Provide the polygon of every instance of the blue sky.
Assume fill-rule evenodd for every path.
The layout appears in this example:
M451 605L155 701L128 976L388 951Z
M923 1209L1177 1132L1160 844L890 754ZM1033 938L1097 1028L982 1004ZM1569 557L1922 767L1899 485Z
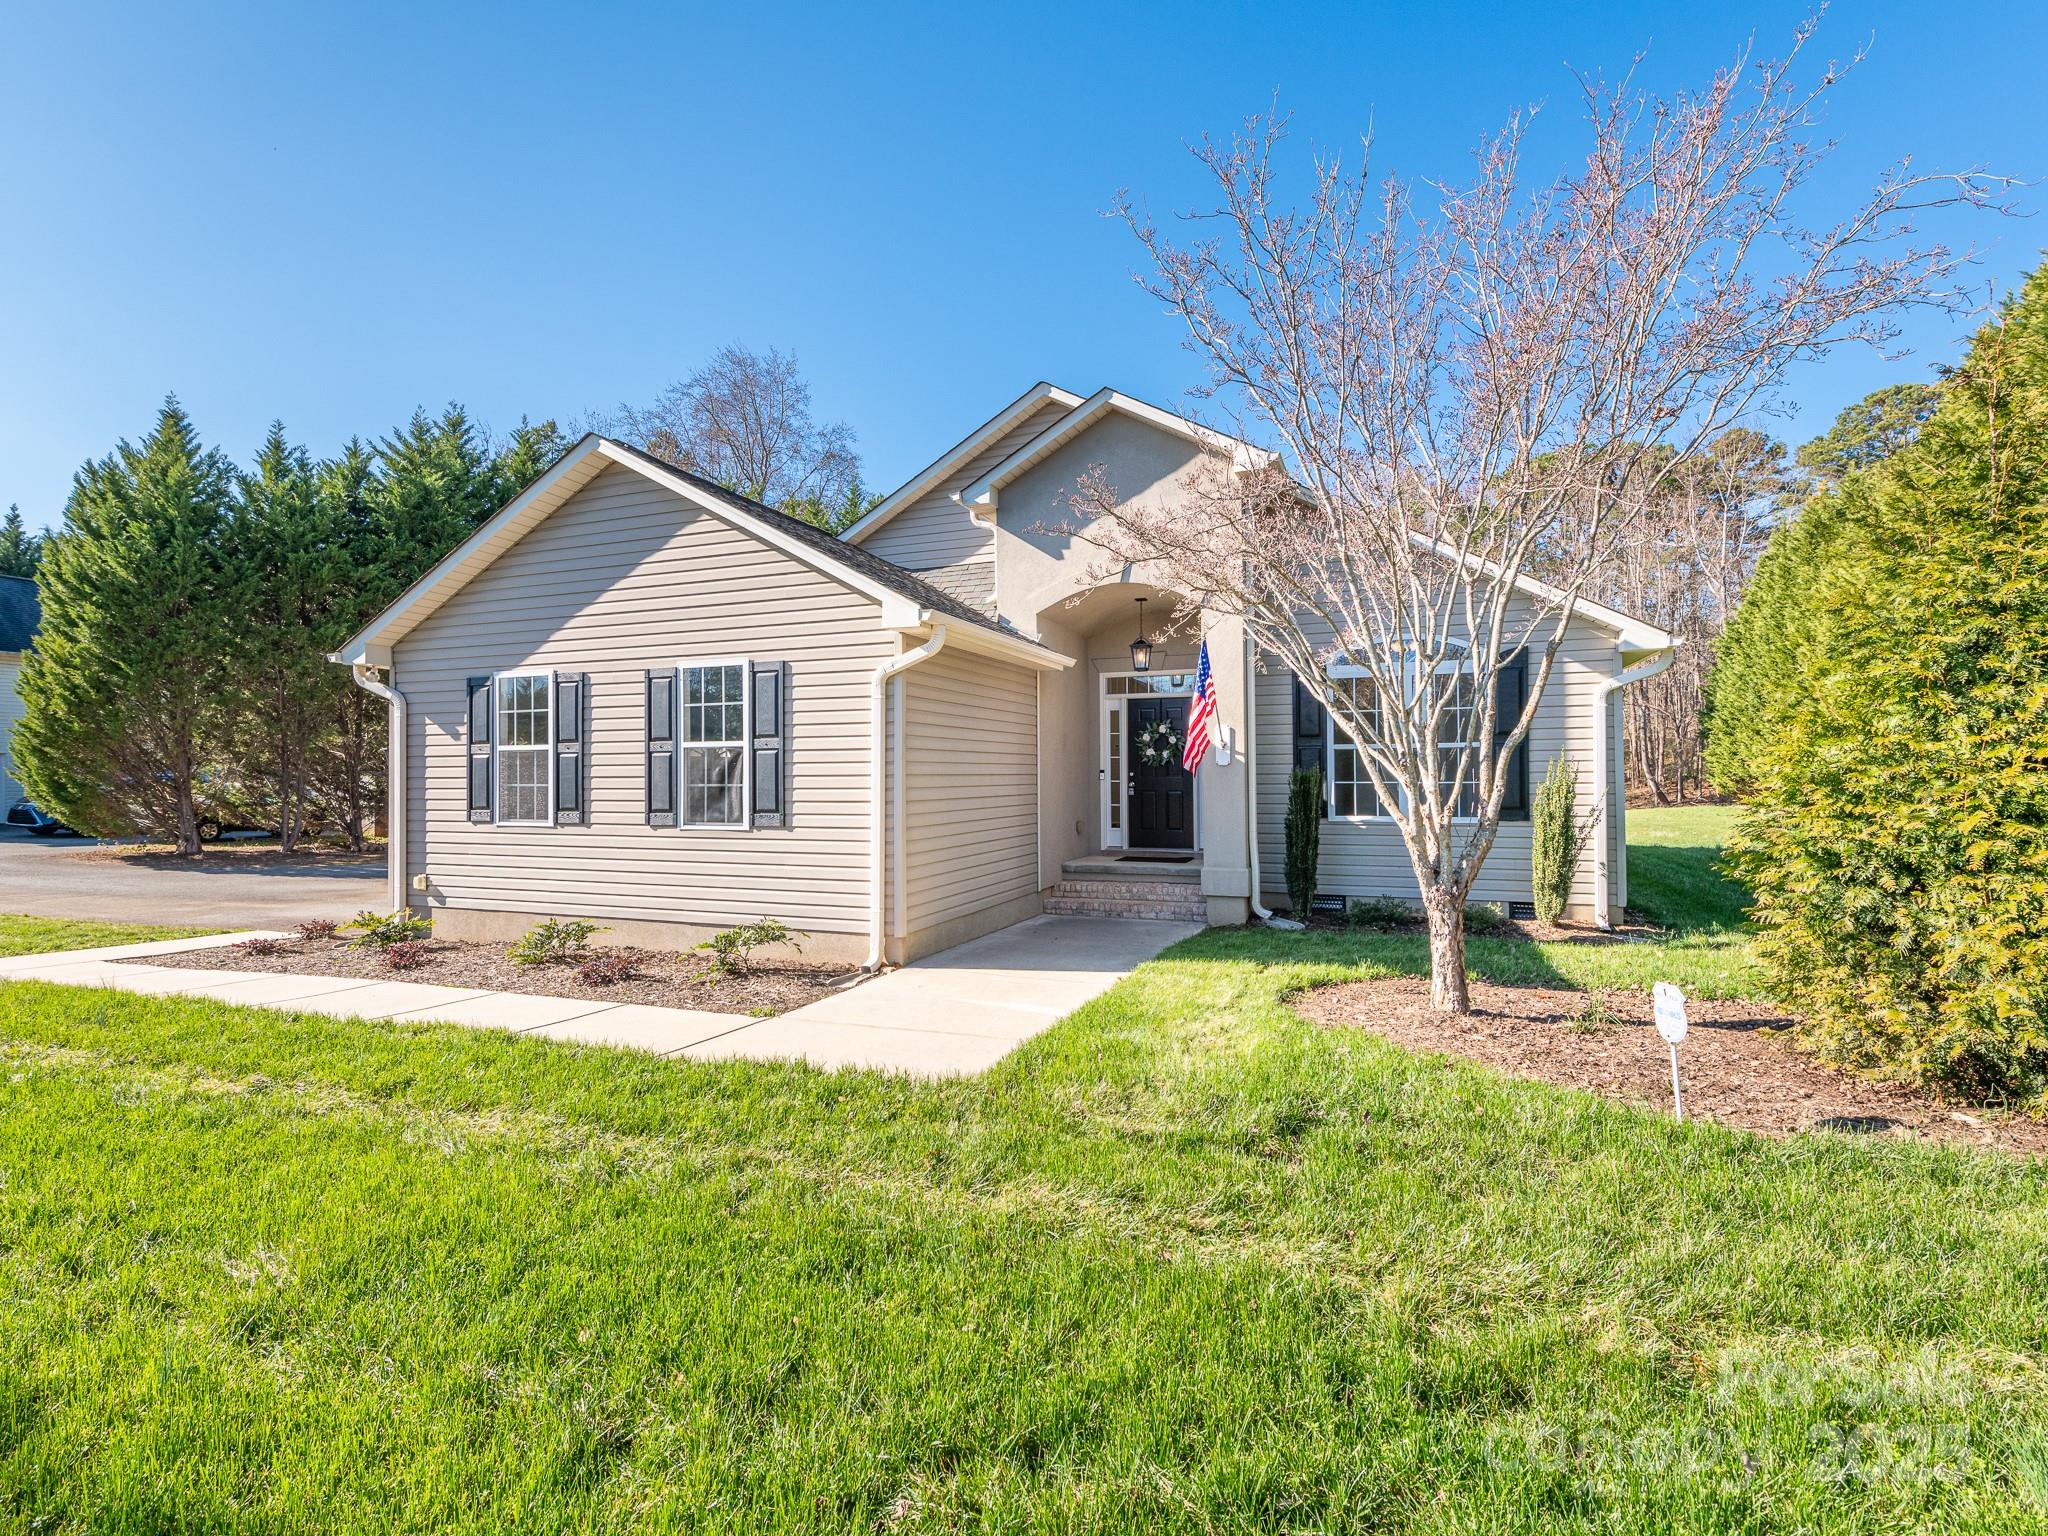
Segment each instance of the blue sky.
M1174 5L1169 7L749 6L714 12L656 6L30 6L16 1L0 11L0 494L38 524L57 520L76 465L147 429L158 400L175 389L207 437L246 462L272 416L320 454L454 399L494 427L646 399L728 339L797 352L823 412L856 427L871 486L889 488L1039 376L1085 392L1106 383L1171 406L1198 377L1171 324L1133 284L1134 242L1101 212L1124 185L1167 213L1201 198L1185 145L1279 99L1294 112L1298 148L1350 145L1372 123L1378 163L1414 177L1461 175L1469 147L1517 105L1545 101L1551 130L1571 128L1573 68L1620 70L1646 45L1652 84L1701 81L1751 33L1775 49L1804 5ZM1816 196L1838 199L1903 153L1929 168L1980 164L2031 179L2048 175L2048 95L2039 90L2048 6L1956 7L1846 1L1828 14L1822 52L1873 51L1836 97L1830 121L1842 147ZM1931 316L1912 325L1906 362L1845 353L1798 377L1792 441L1814 434L1849 399L1955 355L1962 325ZM1981 218L1957 231L1986 250L1976 281L2008 288L2048 240L2042 221Z

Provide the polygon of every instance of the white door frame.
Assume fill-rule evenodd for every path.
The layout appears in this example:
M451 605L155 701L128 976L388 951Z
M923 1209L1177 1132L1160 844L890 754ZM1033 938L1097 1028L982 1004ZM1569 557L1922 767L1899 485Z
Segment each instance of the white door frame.
M1111 694L1109 685L1111 678L1186 678L1186 687L1147 690L1151 696L1193 698L1195 671L1178 672L1162 670L1142 673L1126 669L1101 672L1098 681L1098 820L1104 851L1129 848L1128 827L1124 825L1124 809L1127 803L1125 778L1131 766L1122 760L1123 704L1132 694ZM1201 851L1200 774L1191 774L1190 813L1194 820L1193 852Z

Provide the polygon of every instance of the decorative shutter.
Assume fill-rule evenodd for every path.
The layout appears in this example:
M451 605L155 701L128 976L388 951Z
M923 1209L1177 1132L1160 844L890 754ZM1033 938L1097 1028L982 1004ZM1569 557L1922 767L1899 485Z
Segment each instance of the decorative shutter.
M751 824L756 827L781 827L787 824L786 804L787 724L785 664L780 662L752 662L751 667L751 715L748 744L752 790Z
M467 791L468 819L474 823L489 823L492 819L492 733L494 718L494 693L492 676L484 675L467 678L468 787Z
M645 795L647 824L656 827L672 827L677 824L676 803L677 769L677 673L673 668L645 672Z
M1293 765L1303 769L1324 769L1326 756L1326 712L1322 704L1299 678L1295 677L1293 683Z
M556 672L553 677L553 706L555 766L555 820L558 825L583 825L587 822L585 775L587 752L588 674Z
M1525 650L1505 655L1496 674L1494 750L1497 756L1500 747L1511 733L1527 701L1527 659ZM1529 740L1526 736L1508 763L1502 795L1502 820L1525 821L1530 817L1528 775Z

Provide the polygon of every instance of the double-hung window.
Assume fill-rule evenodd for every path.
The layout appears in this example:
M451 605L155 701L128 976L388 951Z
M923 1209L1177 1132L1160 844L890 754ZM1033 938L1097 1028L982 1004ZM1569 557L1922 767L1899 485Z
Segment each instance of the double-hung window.
M1436 721L1439 798L1451 805L1453 816L1472 819L1478 815L1478 784L1479 755L1475 750L1480 715L1475 677L1469 660L1459 657L1446 660L1435 669L1432 706L1439 706ZM1458 782L1461 757L1465 760L1463 780Z
M547 671L500 673L495 678L496 709L495 760L497 821L502 824L550 825L554 822L551 675Z
M1338 708L1329 712L1329 762L1326 770L1332 817L1347 819L1382 816L1383 812L1363 754L1338 717L1348 711L1367 735L1378 728L1378 687L1370 677L1340 675L1333 669L1332 686Z
M681 673L682 695L682 824L698 826L745 826L747 822L747 664L736 661L685 665Z

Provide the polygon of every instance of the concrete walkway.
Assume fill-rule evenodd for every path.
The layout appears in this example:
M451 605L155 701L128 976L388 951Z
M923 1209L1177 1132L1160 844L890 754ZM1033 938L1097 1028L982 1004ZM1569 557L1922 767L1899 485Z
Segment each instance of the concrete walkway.
M284 935L259 931L0 959L0 980L33 980L200 998L347 1018L454 1023L566 1041L632 1048L688 1059L802 1060L826 1068L861 1067L932 1077L976 1074L1100 993L1164 948L1201 930L1198 924L1041 916L905 967L774 1018L376 980L150 966L149 956Z

